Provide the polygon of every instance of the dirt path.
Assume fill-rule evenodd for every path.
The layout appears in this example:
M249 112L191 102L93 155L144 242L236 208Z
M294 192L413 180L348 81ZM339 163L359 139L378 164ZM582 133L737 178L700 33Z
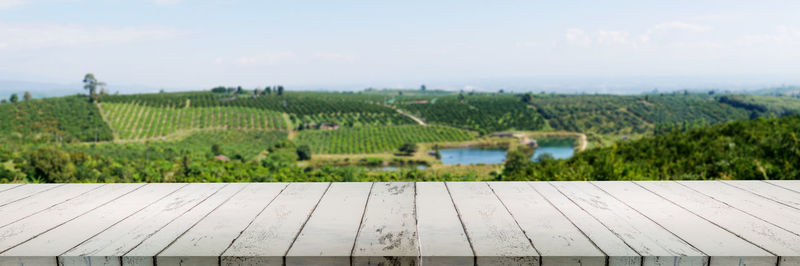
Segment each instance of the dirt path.
M415 121L420 125L422 126L426 126L426 124L423 120L400 109L394 108L392 109L394 109L399 113L406 116Z
M585 134L581 133L578 134L580 134L578 151L580 152L585 150L586 149L588 144L587 137Z

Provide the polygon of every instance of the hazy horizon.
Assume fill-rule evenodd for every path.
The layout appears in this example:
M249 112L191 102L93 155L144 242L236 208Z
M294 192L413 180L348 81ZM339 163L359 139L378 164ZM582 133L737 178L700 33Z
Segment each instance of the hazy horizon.
M331 2L321 1L287 2L202 0L102 1L0 0L0 82L2 95L21 90L11 85L47 91L76 88L85 73L92 73L109 84L109 90L127 93L208 89L216 85L258 87L280 84L299 90L359 90L367 87L384 88L415 88L424 83L430 88L522 91L591 92L626 94L653 90L714 89L740 90L800 84L799 50L800 44L800 1L672 1L667 3L618 0L599 2L506 1L492 4L476 1Z

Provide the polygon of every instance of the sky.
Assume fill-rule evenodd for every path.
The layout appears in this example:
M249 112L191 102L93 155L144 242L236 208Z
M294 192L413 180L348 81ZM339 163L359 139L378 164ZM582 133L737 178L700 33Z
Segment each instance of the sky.
M416 1L342 1L138 0L0 0L0 80L74 86L89 71L121 93L161 89L174 90L207 89L218 85L260 87L277 84L300 89L360 89L368 87L418 87L421 83L433 88L495 90L499 89L526 90L549 88L555 90L654 88L765 86L800 83L800 1L759 0L693 0L653 1L649 0L563 1ZM0 92L14 90L1 84Z

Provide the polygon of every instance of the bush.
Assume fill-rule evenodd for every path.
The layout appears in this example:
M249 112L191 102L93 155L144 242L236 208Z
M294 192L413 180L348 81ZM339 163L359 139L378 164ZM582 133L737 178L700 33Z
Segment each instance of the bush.
M73 179L75 171L75 166L67 153L58 149L50 148L41 148L31 153L30 158L30 166L34 177L42 178L48 182L53 183L59 183L68 182Z

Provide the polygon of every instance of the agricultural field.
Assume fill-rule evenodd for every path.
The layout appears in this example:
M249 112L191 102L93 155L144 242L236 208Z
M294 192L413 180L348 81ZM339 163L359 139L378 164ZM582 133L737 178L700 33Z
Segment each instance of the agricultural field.
M763 96L747 95L726 95L719 97L719 101L733 106L746 109L756 113L756 115L765 115L774 114L778 116L782 116L800 114L800 98L790 97Z
M708 124L712 124L742 119L747 119L750 115L749 111L718 102L712 97L700 94L656 95L628 96L600 95L561 95L533 94L529 103L540 115L546 119L552 129L575 132L609 134L651 134L655 125L663 123L675 123L687 121L703 121Z
M210 130L196 132L183 139L175 141L157 141L121 143L75 144L63 147L69 151L80 151L92 155L100 155L121 160L171 160L179 158L184 155L201 158L214 156L212 152L212 146L216 144L220 147L222 154L231 158L240 158L244 160L251 160L268 148L273 146L277 143L286 139L288 133L280 131L248 130Z
M116 96L106 96L102 99L107 103L124 104L179 110L183 109L206 108L227 108L269 111L288 114L292 124L297 126L323 123L336 124L349 127L385 125L414 124L414 121L383 104L387 97L381 96L346 93L296 92L288 92L279 96L274 94L254 96L250 93L236 94L221 94L206 92L193 92L189 93L147 94ZM286 129L282 127L268 127Z
M405 143L443 142L454 141L465 141L474 139L474 135L467 131L445 126L384 126L379 127L344 128L337 130L310 130L298 132L296 139L298 145L309 145L313 153L320 154L354 154L377 153L387 153L396 152L399 147Z
M512 130L542 130L545 126L545 121L534 109L530 108L517 97L512 95L502 95L482 94L484 95L466 96L461 100L455 95L436 97L421 103L410 103L406 101L397 104L398 108L406 110L410 113L422 118L426 123L448 125L465 129L476 131L482 134L486 134L497 131Z
M273 111L239 106L227 107L217 107L183 108L175 106L153 107L135 102L129 103L100 103L101 109L106 120L115 133L117 139L124 140L136 140L157 138L168 136L177 132L201 129L243 129L276 130L287 129L287 124L281 113Z
M105 141L113 139L111 130L103 120L97 107L89 103L87 97L77 96L66 97L43 99L26 101L13 104L0 104L0 140L18 143L23 143L31 141L48 143L53 142L74 142Z

